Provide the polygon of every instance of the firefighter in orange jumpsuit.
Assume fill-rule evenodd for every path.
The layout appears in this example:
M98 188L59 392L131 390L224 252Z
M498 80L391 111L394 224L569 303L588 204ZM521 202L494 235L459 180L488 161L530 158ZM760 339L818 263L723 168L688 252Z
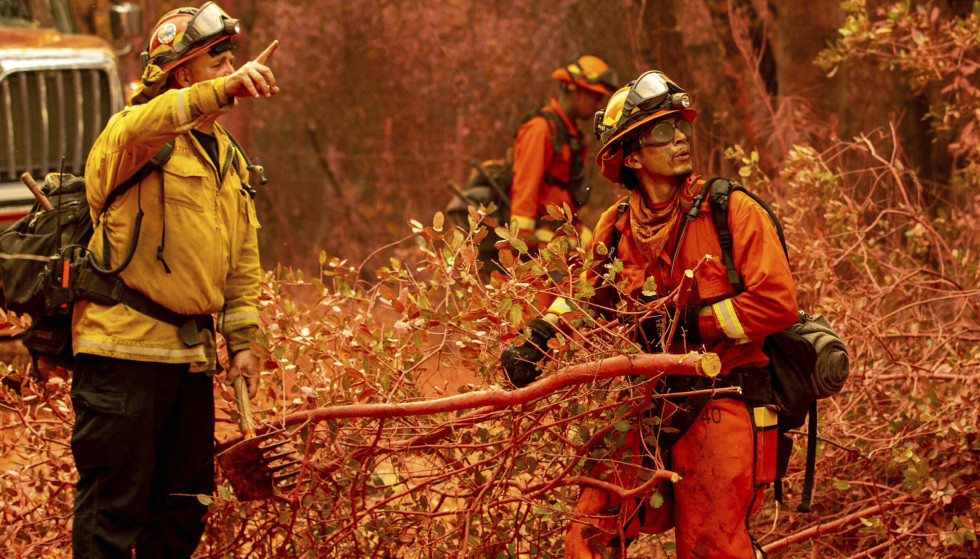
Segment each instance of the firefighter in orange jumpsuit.
M605 109L596 115L596 133L603 145L596 159L604 176L628 189L629 195L602 215L596 227L593 248L606 244L624 265L617 282L625 281L625 290L603 284L595 272L586 272L596 283L595 308L614 309L617 297L634 310L640 305L644 283L652 277L658 294L667 294L679 285L685 270L695 270L695 286L686 305L677 313L681 322L668 352L707 351L720 356L722 372L715 382L705 377L669 377L662 387L667 393L738 387L742 393L717 391L695 397L667 399L662 409L665 424L675 429L658 434L666 468L680 475L678 482L663 482L657 490L664 502L658 507L651 505L650 496L626 501L595 487L583 487L566 536L566 558L625 557L627 544L641 532L659 533L676 527L677 558L755 558L761 551L748 531L748 518L759 506L763 488L775 478L775 412L765 404L772 400L762 338L792 324L798 311L793 280L773 224L763 208L742 192L731 193L728 215L736 267L744 287L736 292L727 276L708 201L701 198L704 180L693 172L690 140L696 111L690 107L690 97L664 74L651 70L614 94ZM558 317L574 308L574 301L557 300L543 317L528 322L529 342L506 349L501 360L511 380L519 386L534 380L539 372L536 363L542 359L559 323L576 324ZM641 474L652 464L643 440L650 435L637 423L621 448L594 466L591 475L630 489L642 483ZM654 319L635 328L648 334L637 338L646 351L660 351L655 342L664 327ZM707 255L713 257L696 266Z
M510 191L511 221L517 225L521 237L531 249L547 244L554 237L557 223L542 221L550 204L560 207L565 203L575 214L588 200L590 186L583 171L586 151L583 135L577 125L577 119L591 119L618 84L614 73L604 61L594 56L586 55L571 60L567 65L554 71L552 77L559 82L560 90L558 98L552 98L548 105L533 112L531 117L522 124L517 133L513 153L513 177ZM584 245L592 237L589 229L576 224Z

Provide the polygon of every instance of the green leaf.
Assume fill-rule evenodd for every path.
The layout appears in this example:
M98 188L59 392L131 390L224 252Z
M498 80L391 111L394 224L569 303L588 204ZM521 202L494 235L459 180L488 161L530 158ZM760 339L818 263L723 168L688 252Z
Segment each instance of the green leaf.
M842 480L839 480L834 482L834 487L837 489L842 491L850 489L850 483L846 481Z
M520 326L523 321L523 316L522 309L516 305L511 307L508 314L508 318L511 325L516 328L516 327Z
M625 432L631 430L631 422L622 420L614 423L614 427L617 431L621 432Z
M652 275L646 278L642 287L642 294L647 297L651 297L655 298L658 296L656 280Z
M656 509L661 507L664 503L664 499L663 495L658 492L654 491L651 495L648 502L652 507Z
M516 237L509 240L511 246L521 253L527 253L528 247L526 243L520 239Z

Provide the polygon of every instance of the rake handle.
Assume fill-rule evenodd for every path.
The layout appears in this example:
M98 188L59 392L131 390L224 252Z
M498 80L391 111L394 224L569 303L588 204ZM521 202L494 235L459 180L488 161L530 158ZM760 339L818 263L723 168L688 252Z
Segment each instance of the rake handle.
M44 210L53 210L54 208L50 201L42 192L29 172L23 172L20 177L21 182L26 185L41 205Z
M250 404L246 379L240 374L233 382L235 400L239 415L239 426L245 440L247 440L255 437L255 431L256 427Z

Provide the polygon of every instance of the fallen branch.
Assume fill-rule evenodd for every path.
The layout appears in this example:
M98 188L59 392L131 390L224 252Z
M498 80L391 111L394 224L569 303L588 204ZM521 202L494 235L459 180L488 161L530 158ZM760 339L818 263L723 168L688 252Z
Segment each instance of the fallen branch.
M718 376L721 368L720 359L713 353L699 354L691 353L686 355L670 354L652 354L620 355L567 367L521 388L508 391L499 389L479 391L437 399L391 404L356 404L327 407L290 414L279 421L260 430L261 433L305 423L348 418L380 418L401 417L443 413L481 407L500 409L526 403L545 396L563 387L631 375L643 376L653 379L666 375Z
M906 503L912 500L912 496L908 495L858 511L832 522L819 524L763 546L763 550L767 553L772 553L800 542L810 540L829 533L836 533L842 528L860 519L876 515Z

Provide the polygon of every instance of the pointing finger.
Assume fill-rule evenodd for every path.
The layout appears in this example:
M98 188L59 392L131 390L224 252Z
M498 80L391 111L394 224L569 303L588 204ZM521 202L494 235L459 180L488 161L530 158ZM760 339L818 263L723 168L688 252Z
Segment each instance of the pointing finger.
M264 65L266 62L272 55L278 47L278 40L274 40L254 61Z

